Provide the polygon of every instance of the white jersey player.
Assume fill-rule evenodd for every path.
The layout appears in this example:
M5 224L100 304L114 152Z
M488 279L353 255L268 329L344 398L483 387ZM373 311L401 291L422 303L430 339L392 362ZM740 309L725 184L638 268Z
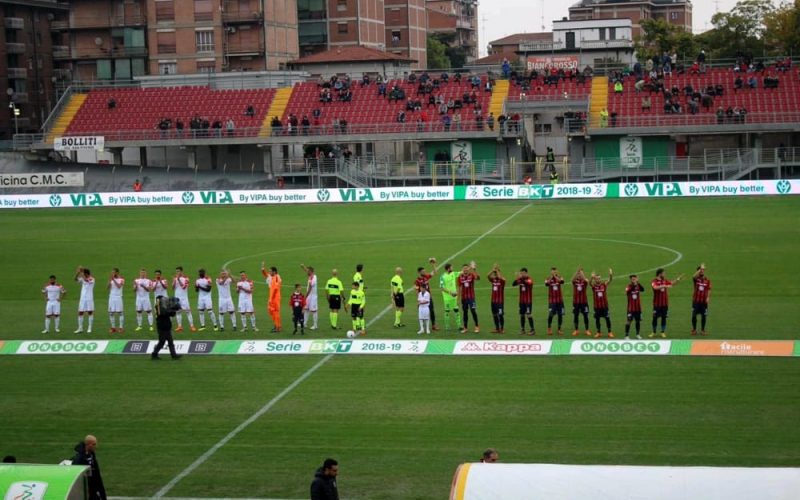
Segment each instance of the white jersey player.
M135 292L136 302L136 308L137 332L142 330L143 313L146 313L150 331L153 331L153 320L152 307L150 299L150 293L153 288L153 281L148 278L145 269L141 269L138 278L133 281L133 288Z
M173 295L180 300L181 310L182 311L176 314L177 325L176 332L183 332L182 321L182 316L181 312L185 313L187 317L191 331L195 333L196 329L194 326L188 296L188 290L190 283L190 279L185 275L181 266L177 266L176 269L176 274L172 281Z
M157 301L159 297L166 297L169 295L168 286L169 288L168 280L163 277L161 270L156 270L154 273L154 277L151 281L152 289L154 296L155 301Z
M50 275L48 283L44 285L41 291L46 302L45 321L45 327L41 334L49 334L51 318L54 320L55 333L60 333L60 318L61 300L66 291L61 285L57 283L55 275Z
M316 330L318 325L318 312L317 289L317 277L314 272L314 268L311 266L306 267L305 265L301 264L301 268L307 273L308 277L307 285L305 295L306 301L306 305L304 313L304 324L309 326L309 316L313 316L313 325L309 328L312 330Z
M123 288L126 280L120 276L118 268L113 268L107 287L109 291L109 295L108 308L110 324L110 333L118 332L123 334L124 330L123 297ZM117 319L119 322L119 327L117 327Z
M240 274L240 279L237 283L237 292L239 296L238 305L242 326L242 331L247 331L247 324L246 317L249 316L250 318L251 325L254 331L258 331L255 318L253 303L254 282L248 279L246 274L243 270Z
M224 314L228 314L234 331L236 331L237 323L235 315L235 311L230 288L232 281L229 271L223 269L216 281L218 293L219 330L224 332Z
M195 289L198 293L198 310L200 325L199 331L205 331L205 319L206 313L210 316L214 331L218 330L217 322L215 314L213 310L212 297L213 280L208 276L203 268L198 271L199 278L195 281Z
M94 319L93 313L95 308L93 291L94 293L95 280L88 268L80 267L76 270L75 280L81 285L81 289L78 310L78 328L74 333L78 334L83 333L83 329L84 313L88 318L88 324L87 333L91 333Z

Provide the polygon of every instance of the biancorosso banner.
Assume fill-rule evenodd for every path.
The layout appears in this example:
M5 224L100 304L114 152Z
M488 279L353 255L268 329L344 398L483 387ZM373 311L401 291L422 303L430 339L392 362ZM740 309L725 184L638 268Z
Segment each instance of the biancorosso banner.
M611 198L749 196L800 194L800 180L780 180L776 181L732 181L710 182L640 183L530 185L500 185L382 188L286 189L247 191L175 191L155 192L0 195L0 209L24 208L57 208L159 206L170 205L251 205L319 203L361 203L413 201L528 200Z

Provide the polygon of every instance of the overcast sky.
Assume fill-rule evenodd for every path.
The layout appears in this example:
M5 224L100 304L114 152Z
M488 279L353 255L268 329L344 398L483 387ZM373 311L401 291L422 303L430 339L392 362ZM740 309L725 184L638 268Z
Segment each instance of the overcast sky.
M575 4L579 0L481 0L479 8L479 40L481 56L485 55L487 44L492 41L514 33L550 31L552 27L552 21L567 17L569 6ZM722 12L729 10L736 4L738 0L693 0L693 31L698 33L710 28L710 19L717 9L717 4ZM772 0L775 5L779 4L780 0ZM544 23L541 22L544 15Z

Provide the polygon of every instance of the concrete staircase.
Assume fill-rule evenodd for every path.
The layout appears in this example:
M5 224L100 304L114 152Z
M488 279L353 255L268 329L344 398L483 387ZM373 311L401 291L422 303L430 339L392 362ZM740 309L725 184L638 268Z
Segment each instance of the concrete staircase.
M285 111L291 98L293 91L293 87L285 87L277 90L262 124L261 130L259 132L259 137L268 137L272 134L271 124L271 120L276 116L282 119Z
M55 138L63 135L66 131L69 125L83 104L87 97L87 94L76 93L69 96L69 101L65 104L63 109L55 121L47 136L46 141L48 144L52 144Z
M489 106L488 113L493 113L495 118L499 117L503 112L504 105L509 93L510 84L508 80L496 80Z
M590 113L589 124L590 128L600 128L600 112L608 107L608 91L609 81L606 76L594 76L592 80L591 96L590 101Z

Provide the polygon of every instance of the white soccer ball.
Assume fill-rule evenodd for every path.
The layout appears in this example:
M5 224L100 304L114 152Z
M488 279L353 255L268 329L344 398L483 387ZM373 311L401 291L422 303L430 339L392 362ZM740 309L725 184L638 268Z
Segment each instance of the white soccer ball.
M355 331L351 330L349 330L346 332L346 336L349 338L355 338L356 334Z

